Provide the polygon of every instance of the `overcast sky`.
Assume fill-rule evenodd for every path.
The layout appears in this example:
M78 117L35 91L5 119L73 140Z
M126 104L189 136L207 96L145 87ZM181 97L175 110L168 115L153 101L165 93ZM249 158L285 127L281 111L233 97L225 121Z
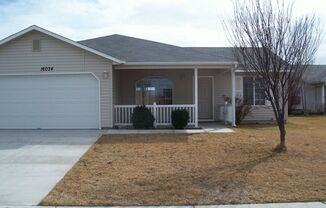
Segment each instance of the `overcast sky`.
M230 16L232 12L232 5L231 0L0 0L0 39L4 38L29 26L34 24L74 40L79 40L114 34L119 34L142 38L182 46L229 46L219 18ZM296 0L295 7L296 14L315 13L320 17L323 22L326 22L326 0ZM320 64L326 64L326 39L325 37L319 50L316 61Z

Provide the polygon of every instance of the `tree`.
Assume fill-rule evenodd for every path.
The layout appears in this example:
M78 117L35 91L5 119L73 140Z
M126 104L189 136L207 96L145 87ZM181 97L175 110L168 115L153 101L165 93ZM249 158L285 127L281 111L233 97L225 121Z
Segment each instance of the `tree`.
M239 64L239 68L243 70L248 76L255 77L259 77L262 81L256 84L263 88L266 99L269 100L273 109L280 135L280 143L274 150L280 152L286 151L286 129L285 125L287 106L289 96L289 88L295 95L302 85L300 81L308 65L313 63L315 54L320 44L321 38L321 28L319 19L314 15L306 15L298 17L294 17L293 12L293 3L286 4L283 0L233 0L234 9L233 15L229 21L224 21L226 30L229 35L229 40L234 48L234 52Z

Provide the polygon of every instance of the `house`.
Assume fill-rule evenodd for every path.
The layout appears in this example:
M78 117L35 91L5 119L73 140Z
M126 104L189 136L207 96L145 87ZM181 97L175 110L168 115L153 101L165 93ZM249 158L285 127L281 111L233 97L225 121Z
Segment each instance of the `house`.
M237 67L237 63L233 56L232 48L182 47L119 35L113 35L76 42L37 26L31 26L0 41L0 129L90 129L111 128L115 126L130 125L132 110L135 105L146 104L152 111L155 117L157 126L171 124L170 114L173 109L182 108L187 109L190 114L190 125L197 126L203 121L215 121L226 120L235 126L235 96L241 96L249 104L254 105L251 114L246 117L246 121L270 121L275 119L271 106L266 101L261 89L255 87L253 79L245 76ZM225 100L232 100L231 104L226 104Z
M300 90L293 100L293 105L292 107L294 111L299 111L309 113L321 113L326 112L326 92L325 88L326 84L326 65L310 65L307 69L302 79L303 83L301 90Z

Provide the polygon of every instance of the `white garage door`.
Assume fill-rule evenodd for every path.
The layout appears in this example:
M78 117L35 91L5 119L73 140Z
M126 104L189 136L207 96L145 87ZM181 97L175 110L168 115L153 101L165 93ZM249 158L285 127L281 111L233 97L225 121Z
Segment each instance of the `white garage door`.
M98 82L96 78L90 74L75 74L73 75L54 75L0 76L0 128L3 129L89 129L99 128L99 93Z

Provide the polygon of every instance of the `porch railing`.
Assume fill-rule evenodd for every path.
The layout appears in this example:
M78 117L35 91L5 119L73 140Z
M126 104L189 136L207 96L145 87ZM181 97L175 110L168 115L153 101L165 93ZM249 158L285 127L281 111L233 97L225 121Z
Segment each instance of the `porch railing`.
M146 105L146 107L150 109L155 119L154 123L155 127L157 125L162 126L166 125L170 125L172 124L171 115L173 110L180 109L184 109L188 111L189 113L189 120L188 125L195 125L195 105L193 104L189 104L167 105L156 105L155 103L152 105ZM115 125L132 125L131 118L133 111L134 107L138 106L136 105L115 105L114 108Z

